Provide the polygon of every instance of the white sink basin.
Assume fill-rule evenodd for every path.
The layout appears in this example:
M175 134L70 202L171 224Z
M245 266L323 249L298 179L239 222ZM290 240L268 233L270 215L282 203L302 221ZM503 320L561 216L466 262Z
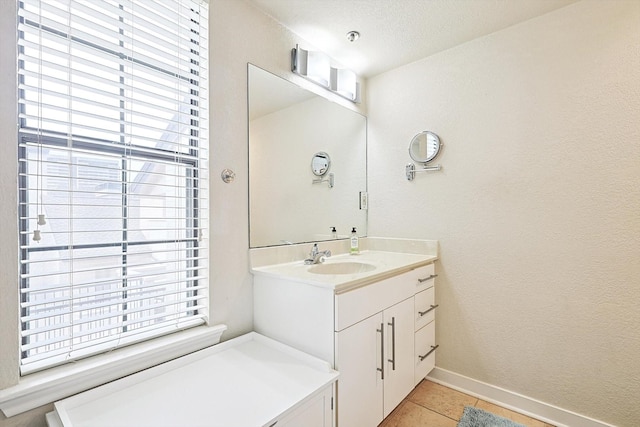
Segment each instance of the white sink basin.
M372 264L359 262L344 261L342 262L334 262L330 263L313 265L307 270L311 273L320 274L354 274L367 272L376 269L376 266Z

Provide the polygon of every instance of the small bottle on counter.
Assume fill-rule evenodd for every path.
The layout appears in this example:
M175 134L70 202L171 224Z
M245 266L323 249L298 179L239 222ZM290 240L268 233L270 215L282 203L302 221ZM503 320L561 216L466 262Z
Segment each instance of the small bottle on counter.
M332 239L338 239L338 237L336 227L331 227L331 231Z
M355 255L359 254L359 241L358 237L356 233L356 229L354 226L352 229L350 241L350 253L351 255Z

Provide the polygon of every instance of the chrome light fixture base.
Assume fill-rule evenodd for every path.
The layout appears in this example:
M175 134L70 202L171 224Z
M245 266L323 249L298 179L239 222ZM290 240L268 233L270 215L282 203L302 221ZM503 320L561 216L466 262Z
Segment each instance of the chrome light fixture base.
M355 103L360 103L360 87L354 72L350 70L331 67L329 57L323 53L314 51L310 51L303 49L296 45L291 52L291 70L296 74L338 95Z

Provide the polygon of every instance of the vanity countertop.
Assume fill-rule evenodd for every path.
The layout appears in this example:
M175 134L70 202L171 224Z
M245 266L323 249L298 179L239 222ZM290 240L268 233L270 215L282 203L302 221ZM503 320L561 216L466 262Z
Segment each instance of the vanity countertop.
M374 250L365 250L356 255L342 254L327 258L322 264L306 265L303 260L263 266L251 268L254 275L285 279L310 285L332 289L337 293L341 293L406 272L431 263L438 259L437 255L382 251ZM357 263L373 265L376 269L345 274L321 274L310 272L317 266L330 266L334 264L345 264L348 263Z

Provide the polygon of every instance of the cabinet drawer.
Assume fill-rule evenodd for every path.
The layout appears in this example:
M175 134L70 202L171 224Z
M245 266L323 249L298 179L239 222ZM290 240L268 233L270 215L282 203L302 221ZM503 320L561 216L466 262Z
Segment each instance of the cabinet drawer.
M435 367L435 358L437 346L435 342L435 321L432 321L415 333L415 366L414 375L415 385L416 385L425 378L428 373Z
M417 331L435 319L435 311L436 307L435 302L435 287L431 287L416 294L415 299L415 330Z
M367 285L335 296L335 331L340 331L389 307L414 295L414 287L411 275L413 271L412 271Z
M335 296L335 331L340 331L366 318L406 299L412 297L415 293L433 286L434 281L432 276L434 271L434 264L429 264L396 276L373 283ZM420 282L424 278L428 279Z
M434 286L436 274L435 273L435 266L433 263L412 271L416 274L414 274L415 286L416 284L415 292L419 292L425 290Z

